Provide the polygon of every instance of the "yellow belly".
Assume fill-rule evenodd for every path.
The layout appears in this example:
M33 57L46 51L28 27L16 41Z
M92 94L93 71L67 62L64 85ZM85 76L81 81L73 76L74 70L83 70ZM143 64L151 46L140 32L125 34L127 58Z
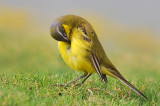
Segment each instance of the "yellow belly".
M84 51L84 48L80 45L78 44L80 43L72 42L72 45L68 44L70 43L64 42L59 41L58 45L59 45L60 52L62 56L62 57L68 66L69 66L73 69L77 71L81 71L87 73L92 73L96 72L96 71L92 65L91 61L85 57L88 55L85 49Z

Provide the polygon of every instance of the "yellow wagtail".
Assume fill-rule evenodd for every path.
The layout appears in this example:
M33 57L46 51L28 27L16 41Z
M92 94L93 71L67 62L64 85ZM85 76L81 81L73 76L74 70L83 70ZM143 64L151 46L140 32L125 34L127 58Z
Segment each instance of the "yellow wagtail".
M136 88L126 80L125 79L111 62L106 55L104 50L94 30L90 24L84 19L78 16L72 15L67 15L59 18L53 23L50 29L51 36L58 41L59 48L61 53L62 57L68 66L75 70L84 72L84 75L83 75L77 79L68 84L66 85L68 85L82 78L84 78L84 79L80 84L84 83L86 79L94 73L97 73L102 81L105 81L107 84L107 79L106 75L108 75L121 81L143 97L147 99L147 97L143 94Z

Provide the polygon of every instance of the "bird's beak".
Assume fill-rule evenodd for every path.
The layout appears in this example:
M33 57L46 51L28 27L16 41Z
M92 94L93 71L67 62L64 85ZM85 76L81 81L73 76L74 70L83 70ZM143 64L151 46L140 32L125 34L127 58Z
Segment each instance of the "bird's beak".
M70 39L67 35L67 33L62 33L57 29L57 25L53 24L50 28L50 33L53 38L58 41L59 41L69 42L70 44Z
M70 42L69 38L68 37L64 37L56 33L58 32L56 31L52 28L51 27L50 32L51 36L56 40L59 41ZM66 34L66 36L67 36L67 35Z

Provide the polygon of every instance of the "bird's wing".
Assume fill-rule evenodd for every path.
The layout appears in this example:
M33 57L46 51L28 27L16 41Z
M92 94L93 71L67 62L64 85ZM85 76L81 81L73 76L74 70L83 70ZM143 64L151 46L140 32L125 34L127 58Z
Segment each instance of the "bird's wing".
M92 53L91 56L91 60L94 67L102 81L103 81L103 79L101 69L100 63L98 57L97 58L96 54Z
M92 62L95 68L100 77L102 76L99 74L103 74L101 72L100 66L101 68L101 64L102 66L104 62L104 66L107 68L111 68L111 69L115 68L113 64L112 66L112 64L107 57L104 51L102 46L99 41L98 38L91 25L86 22L83 22L79 27L78 25L78 29L77 32L78 30L80 37L79 35L79 39L80 39L78 43L80 43L78 44L82 46L80 47L83 47L87 52L88 50L89 55L91 55L91 58ZM121 75L118 71L114 70L112 70L112 74L113 73L118 76L118 75L120 76ZM94 65L94 64L98 64L96 65Z

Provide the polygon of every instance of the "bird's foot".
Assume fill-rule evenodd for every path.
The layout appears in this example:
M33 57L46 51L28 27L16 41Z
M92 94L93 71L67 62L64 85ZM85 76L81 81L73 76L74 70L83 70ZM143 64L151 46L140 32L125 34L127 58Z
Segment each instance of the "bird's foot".
M81 86L83 84L81 83L77 84L75 85L77 86Z
M105 83L107 84L108 82L107 78L105 74L102 74L102 78Z
M67 86L64 84L58 84L54 85L59 87L60 86Z
M58 85L58 84L54 86L61 87L67 87L71 84L60 84ZM72 84L75 86L81 86L83 84L81 83L77 84Z

